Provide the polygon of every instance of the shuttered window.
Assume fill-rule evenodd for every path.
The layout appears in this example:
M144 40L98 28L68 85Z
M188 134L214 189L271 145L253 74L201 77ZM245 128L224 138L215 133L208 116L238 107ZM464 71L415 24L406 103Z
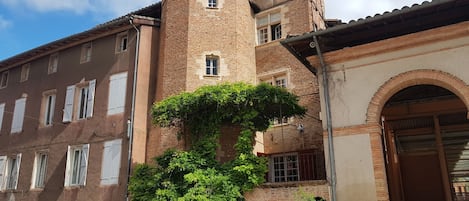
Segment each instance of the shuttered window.
M83 86L83 84L79 87L72 85L67 87L65 102L63 113L63 122L72 122L73 118L80 119L84 119L89 118L93 116L94 102L96 84L96 80L92 80Z
M3 102L1 105L0 103L0 131L2 130L2 126L4 113L5 105Z
M116 74L110 77L109 91L108 104L108 109L107 114L110 115L116 114L124 112L126 95L127 81L127 72Z
M89 151L89 144L84 144L86 145L70 146L68 147L67 158L67 162L65 180L65 186L82 186L86 185L86 180L87 170Z
M108 141L104 143L103 158L102 162L101 181L101 185L107 185L118 184L119 174L121 159L121 148L122 142L121 138L116 140Z
M35 163L32 182L32 188L42 188L44 187L47 169L47 161L48 157L47 153L42 152L36 153Z
M5 156L0 156L0 190L2 190L6 187L4 186L6 177L5 178L5 173L7 161L7 157Z
M21 160L21 154L17 154L16 156L9 158L8 159L7 163L8 163L7 167L6 181L6 189L17 189L18 179L20 166Z
M11 133L17 133L22 131L23 124L25 111L26 102L26 98L21 98L16 100L15 105L13 116L12 126L11 129Z
M44 117L43 122L45 126L47 126L52 125L54 113L56 96L55 94L49 94L51 95L46 95L44 98Z

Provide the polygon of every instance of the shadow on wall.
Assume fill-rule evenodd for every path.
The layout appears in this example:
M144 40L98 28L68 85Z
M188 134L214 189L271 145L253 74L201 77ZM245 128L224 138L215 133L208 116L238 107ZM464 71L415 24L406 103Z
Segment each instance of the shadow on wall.
M58 200L64 189L64 175L66 167L66 153L64 153L56 168L51 176L47 181L48 181L45 185L44 190L40 193L38 197L38 201L51 201Z

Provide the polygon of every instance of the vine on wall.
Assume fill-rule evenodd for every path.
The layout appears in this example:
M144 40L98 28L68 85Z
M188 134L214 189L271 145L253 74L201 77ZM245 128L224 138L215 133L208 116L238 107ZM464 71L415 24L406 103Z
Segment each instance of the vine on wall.
M244 200L243 194L264 182L264 177L267 170L267 162L265 158L258 157L253 154L254 136L256 131L264 131L269 127L271 119L281 117L301 116L305 114L305 108L298 105L298 97L282 88L275 87L265 84L255 86L242 83L236 83L202 87L193 92L184 92L154 104L152 111L153 123L162 127L175 127L179 129L179 135L184 136L191 141L191 146L187 151L175 150L168 150L161 156L155 159L156 165L146 164L138 165L135 170L130 182L129 189L132 195L132 199L137 201L174 200L183 201L190 200L211 201ZM236 125L242 128L235 145L236 155L234 159L222 164L216 160L216 153L221 126L227 124Z

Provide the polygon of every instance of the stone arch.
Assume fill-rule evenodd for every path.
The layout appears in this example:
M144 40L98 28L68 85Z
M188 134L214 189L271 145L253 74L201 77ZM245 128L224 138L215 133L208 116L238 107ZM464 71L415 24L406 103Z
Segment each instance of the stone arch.
M423 69L419 70L416 70L405 72L393 77L384 83L373 96L368 106L366 117L366 121L368 124L373 123L379 123L381 112L386 102L395 94L401 90L408 87L418 85L425 85L423 84L439 86L452 92L462 100L469 110L469 88L466 83L454 75L439 70Z

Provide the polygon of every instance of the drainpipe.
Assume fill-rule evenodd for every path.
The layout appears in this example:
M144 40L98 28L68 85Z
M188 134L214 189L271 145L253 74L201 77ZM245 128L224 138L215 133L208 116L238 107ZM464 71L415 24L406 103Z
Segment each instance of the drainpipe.
M139 51L140 35L140 31L135 25L133 22L133 16L129 16L129 22L133 27L136 31L136 47L134 65L133 79L132 92L131 113L130 118L127 123L128 123L128 136L129 140L128 157L127 181L126 188L126 196L125 200L128 201L130 200L128 187L129 187L130 178L131 174L132 159L133 139L134 129L135 109L136 89L137 77L138 63Z
M330 168L329 169L331 178L331 197L332 201L336 201L336 181L335 162L333 142L332 120L331 115L331 110L328 79L327 78L327 71L323 56L322 55L316 35L313 35L314 45L316 49L320 62L322 74L323 87L324 93L324 99L326 114L327 129L328 137L328 147Z

